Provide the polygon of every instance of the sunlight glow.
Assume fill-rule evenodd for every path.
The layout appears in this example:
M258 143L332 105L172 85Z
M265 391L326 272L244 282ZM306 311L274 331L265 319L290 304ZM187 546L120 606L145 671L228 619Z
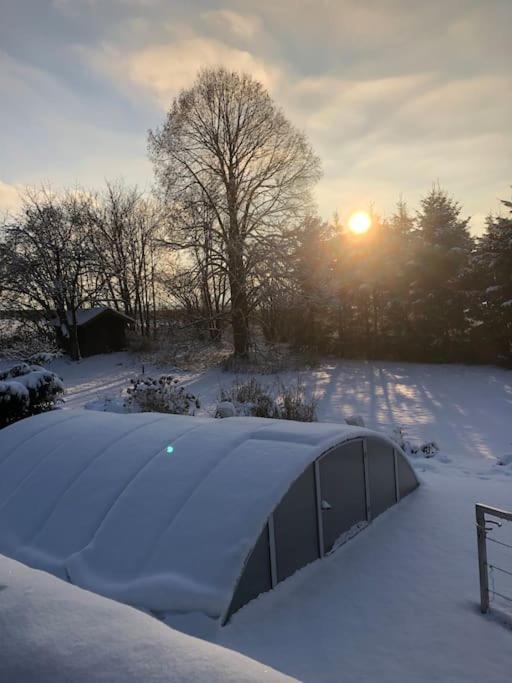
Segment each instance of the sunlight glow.
M362 211L358 211L350 216L348 223L349 228L353 233L358 234L362 234L366 233L369 229L371 225L371 219L370 215L366 212Z

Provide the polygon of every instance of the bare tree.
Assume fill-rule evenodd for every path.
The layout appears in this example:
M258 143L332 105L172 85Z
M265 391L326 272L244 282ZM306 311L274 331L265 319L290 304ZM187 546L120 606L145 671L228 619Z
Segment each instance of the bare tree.
M192 190L200 193L213 213L214 221L211 232L218 245L229 283L235 355L247 355L249 347L249 315L252 304L250 294L252 275L261 258L271 258L290 228L311 209L310 187L320 177L320 164L305 136L291 125L260 83L250 77L219 68L201 71L195 83L190 89L182 91L173 103L162 128L149 133L149 146L157 177L169 203L181 205L186 194Z
M90 232L91 244L99 270L106 276L102 299L133 318L142 334L148 334L155 325L156 272L159 248L159 235L163 222L161 207L155 202L144 197L136 187L126 187L121 183L108 183L104 192L96 197L90 208L91 223L94 229Z
M59 198L48 189L38 190L27 190L22 198L22 208L19 214L8 221L5 227L2 264L4 289L24 307L38 306L50 316L57 315L63 334L69 337L71 356L76 359L81 358L77 332L77 311L85 302L89 302L103 286L104 276L94 268L89 236L89 210L91 198L80 191L67 192Z
M172 206L168 215L168 227L165 244L184 256L176 272L167 282L172 294L199 323L206 324L210 340L217 341L221 338L223 322L226 316L229 299L226 265L216 223L215 212L202 191L192 188L181 198L180 203Z

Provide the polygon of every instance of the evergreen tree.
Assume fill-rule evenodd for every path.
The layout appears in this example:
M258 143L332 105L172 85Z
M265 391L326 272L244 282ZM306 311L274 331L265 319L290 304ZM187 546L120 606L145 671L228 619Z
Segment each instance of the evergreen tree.
M406 203L401 196L398 202L397 202L395 211L389 222L392 231L401 237L409 238L412 234L415 228L414 219L409 213Z
M461 218L461 207L438 186L434 186L427 196L422 199L416 219L419 241L416 257L416 277L411 286L411 306L417 338L416 342L423 345L427 357L441 361L464 359L467 354L465 350L468 340L469 322L466 315L469 298L465 280L470 257L474 244L468 229L469 219Z
M482 346L482 359L487 360L512 362L512 202L502 199L502 203L508 210L508 216L488 216L486 223L486 233L479 239L474 262L480 287L479 306L479 321L477 342Z

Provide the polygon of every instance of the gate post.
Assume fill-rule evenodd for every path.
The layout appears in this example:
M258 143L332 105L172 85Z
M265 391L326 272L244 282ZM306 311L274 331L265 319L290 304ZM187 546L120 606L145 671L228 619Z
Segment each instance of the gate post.
M478 558L479 570L480 594L480 608L482 613L487 613L489 609L489 597L488 574L486 542L485 513L481 506L476 504L475 509L477 532Z

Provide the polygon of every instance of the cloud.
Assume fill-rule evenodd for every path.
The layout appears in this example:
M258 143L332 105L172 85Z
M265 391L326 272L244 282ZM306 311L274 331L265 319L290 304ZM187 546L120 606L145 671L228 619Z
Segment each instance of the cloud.
M260 18L254 15L241 14L227 9L220 9L204 12L201 16L207 23L217 29L226 30L234 36L241 39L250 40L260 33L262 29L262 23Z
M169 106L171 99L183 88L190 86L200 69L206 66L225 66L234 70L249 73L269 88L274 88L281 77L279 68L264 62L247 51L232 47L218 40L194 35L165 44L156 45L126 53L112 46L105 46L100 54L94 57L95 65L108 71L114 79L125 77L132 84L148 92L164 107Z
M20 189L18 186L6 183L0 179L0 211L14 211L19 207L20 203L19 193Z
M17 17L26 32L34 31L33 65L39 70L35 79L22 72L31 59L26 48L16 70L0 68L0 91L7 74L2 112L3 129L14 131L1 149L9 167L9 179L35 181L39 177L99 178L131 167L137 180L150 170L145 157L145 131L160 122L163 110L181 88L191 85L200 67L220 65L250 73L265 84L291 121L306 132L323 162L325 173L317 192L321 212L327 217L336 209L375 201L378 212L389 212L401 191L413 206L436 178L474 215L497 209L497 196L507 196L510 180L512 100L510 25L512 10L511 0L494 0L492 13L480 0L455 0L418 3L407 0L216 0L204 0L199 10L186 0L127 0L55 0L67 24L48 25L48 32L27 26L23 12ZM64 83L76 91L73 97L65 91ZM48 56L46 74L40 57ZM17 33L4 27L4 37Z

